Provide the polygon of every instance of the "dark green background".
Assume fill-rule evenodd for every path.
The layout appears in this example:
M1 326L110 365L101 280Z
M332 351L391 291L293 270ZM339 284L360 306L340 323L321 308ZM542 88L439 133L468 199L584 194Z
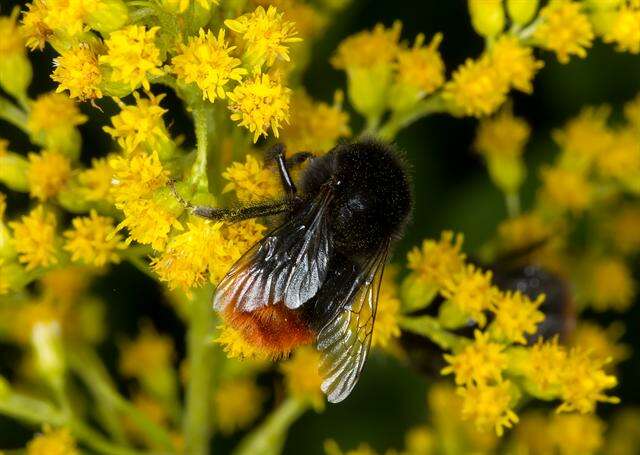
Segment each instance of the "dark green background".
M398 136L398 145L406 151L413 170L415 205L413 220L396 250L396 258L402 259L407 251L426 237L438 236L442 229L451 229L465 233L466 251L472 252L491 236L505 212L501 195L489 182L481 162L470 149L476 120L437 115L421 120ZM286 453L321 453L322 441L332 437L347 449L367 440L378 450L402 446L405 430L426 417L425 393L432 378L423 377L388 358L373 354L358 387L346 402L328 407L322 415L308 414L293 426L286 447ZM586 104L610 103L616 109L640 91L640 57L615 52L612 47L596 43L586 60L572 59L568 65L561 65L548 53L539 55L546 63L536 79L533 96L514 94L514 111L529 120L534 132L526 154L530 171L524 194L525 207L531 201L536 185L536 169L540 163L551 159L557 151L550 138L550 131L560 126ZM350 34L381 22L389 26L397 18L403 22L403 39L411 40L421 31L429 38L438 31L444 34L441 50L449 72L468 57L478 56L483 42L471 29L464 0L432 1L395 0L389 1L360 1L349 7L329 29L315 47L315 58L304 79L308 91L317 98L330 101L336 88L344 87L344 74L331 69L328 59L340 40ZM96 284L96 290L108 301L110 341L100 348L114 370L116 355L113 339L136 332L138 318L150 317L160 329L174 333L178 348L182 353L184 328L164 303L157 286L127 265L122 265ZM106 115L100 116L87 105L82 108L91 114L91 122L81 126L84 142L83 159L106 154L109 143L101 128L110 112L110 103L103 103ZM621 385L616 392L624 404L640 404L640 391L637 386L640 370L638 354L621 366ZM43 53L31 54L35 72L30 94L35 95L54 88L50 78L52 52L48 49ZM29 437L29 431L0 418L0 447L18 447ZM12 150L29 151L27 138L0 121L0 137L9 137ZM624 317L627 324L625 342L638 347L637 330L640 312L637 307ZM172 132L190 132L189 120L180 106L170 100L173 120ZM28 203L24 195L10 194L9 216ZM16 352L7 346L1 352L0 369L6 373ZM216 441L217 453L225 453L234 440ZM3 14L8 14L14 2L2 0ZM591 316L604 323L616 318L611 315ZM604 416L615 410L610 406L600 406Z

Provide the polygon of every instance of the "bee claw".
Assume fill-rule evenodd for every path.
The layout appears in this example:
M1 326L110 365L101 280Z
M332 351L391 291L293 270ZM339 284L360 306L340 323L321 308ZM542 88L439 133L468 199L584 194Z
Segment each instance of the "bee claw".
M173 195L185 208L192 210L195 207L189 202L184 199L178 192L176 186L176 180L174 179L169 179L167 183Z

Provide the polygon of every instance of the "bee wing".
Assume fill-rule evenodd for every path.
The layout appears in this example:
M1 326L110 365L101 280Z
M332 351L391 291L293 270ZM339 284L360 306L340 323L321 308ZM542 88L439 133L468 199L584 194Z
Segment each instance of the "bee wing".
M238 260L219 284L214 299L214 308L219 311L223 310L231 304L241 311L251 311L266 305L283 302L287 308L296 309L316 294L326 277L331 241L329 237L325 213L331 196L330 189L325 189L298 214L263 238Z
M339 300L336 315L320 329L317 338L317 349L323 354L320 368L324 378L321 388L327 396L328 401L335 403L342 401L350 394L358 381L369 352L376 313L380 286L388 251L388 242L369 260L351 283L346 292L334 293ZM336 302L329 302L329 306L334 306Z

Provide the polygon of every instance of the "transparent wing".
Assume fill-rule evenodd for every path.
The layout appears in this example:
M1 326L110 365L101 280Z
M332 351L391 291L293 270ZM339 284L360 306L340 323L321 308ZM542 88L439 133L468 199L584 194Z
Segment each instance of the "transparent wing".
M323 376L322 390L327 396L328 401L335 403L342 401L351 393L360 376L369 352L377 308L378 296L388 249L388 242L367 262L345 293L336 296L340 301L337 313L320 330L317 337L317 349L322 352L321 372Z
M300 212L291 219L273 231L256 244L235 263L218 286L214 299L214 309L221 311L231 304L238 310L248 312L265 305L283 302L288 308L296 309L315 295L326 277L330 243L325 214L331 195L330 190L325 189Z

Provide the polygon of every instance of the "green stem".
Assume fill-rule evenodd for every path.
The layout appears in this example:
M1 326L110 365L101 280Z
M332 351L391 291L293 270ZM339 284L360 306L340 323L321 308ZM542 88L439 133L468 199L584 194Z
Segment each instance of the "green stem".
M50 424L54 426L68 426L72 433L90 447L106 455L139 455L139 452L109 442L105 438L77 419L67 419L63 413L58 411L50 404L44 401L37 399L10 390L1 392L3 395L0 399L0 413L34 425Z
M125 447L114 444L107 440L100 434L81 421L73 420L68 423L69 427L74 434L88 446L96 451L105 455L139 455L144 452L138 451Z
M209 455L209 444L213 422L211 407L212 381L215 357L213 347L209 340L214 330L215 325L210 303L210 287L195 292L190 306L189 323L187 339L188 377L185 411L183 422L183 432L185 439L185 453L192 455Z
M292 397L289 397L281 403L261 425L244 438L233 452L233 455L276 455L281 453L285 440L286 435L289 428L298 418L304 414L309 407L308 403Z
M425 116L435 113L446 111L446 107L441 97L436 94L417 103L414 108L403 112L394 112L386 123L379 129L378 134L381 139L388 141L392 141L400 130L406 127L412 123Z
M511 193L505 194L505 201L509 217L512 218L519 216L521 211L521 207L519 194L516 191Z
M208 191L209 185L207 174L207 162L209 147L209 143L208 139L211 134L210 127L213 123L211 118L212 114L211 107L205 106L193 107L193 114L194 124L197 146L196 158L192 168L190 180L196 187L204 191Z
M402 329L428 338L442 349L456 351L463 345L464 339L444 329L436 319L430 316L418 316L416 317L403 317L400 321L400 326Z
M27 113L23 110L19 108L12 103L8 100L4 98L0 97L0 118L12 124L26 133L29 134L29 131L27 125Z
M138 428L147 436L149 441L155 441L154 446L168 450L173 451L174 447L170 436L164 428L151 420L144 414L118 393L98 355L91 350L77 346L70 346L67 350L68 361L73 371L78 375L93 394L96 399L106 407L116 410L129 417Z

